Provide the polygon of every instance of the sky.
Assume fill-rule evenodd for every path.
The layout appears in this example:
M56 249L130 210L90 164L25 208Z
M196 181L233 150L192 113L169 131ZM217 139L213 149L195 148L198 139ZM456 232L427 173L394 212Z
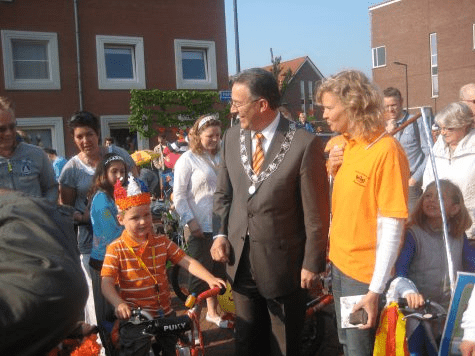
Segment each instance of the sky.
M237 0L239 35L240 59L241 70L254 67L262 67L271 64L270 47L275 57L280 56L285 61L304 56L308 56L322 73L326 77L345 69L358 69L370 76L372 63L371 54L369 6L379 3L384 1L344 0ZM228 62L228 70L230 75L236 74L236 65L233 0L225 0Z

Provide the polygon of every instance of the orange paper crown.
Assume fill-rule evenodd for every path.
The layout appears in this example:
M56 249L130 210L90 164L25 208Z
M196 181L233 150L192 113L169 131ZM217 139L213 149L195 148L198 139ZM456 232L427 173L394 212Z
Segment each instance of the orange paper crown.
M124 211L132 207L141 205L150 204L151 196L145 184L140 180L134 177L129 173L127 190L123 187L120 180L117 181L114 187L114 194L115 202L119 209L119 210Z

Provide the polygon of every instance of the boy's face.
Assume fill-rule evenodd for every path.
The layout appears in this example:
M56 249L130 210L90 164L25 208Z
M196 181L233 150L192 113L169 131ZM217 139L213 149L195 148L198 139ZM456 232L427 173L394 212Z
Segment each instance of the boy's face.
M125 213L118 215L118 220L121 225L123 225L132 238L141 241L147 239L148 234L152 232L152 216L149 204L132 207L126 210Z

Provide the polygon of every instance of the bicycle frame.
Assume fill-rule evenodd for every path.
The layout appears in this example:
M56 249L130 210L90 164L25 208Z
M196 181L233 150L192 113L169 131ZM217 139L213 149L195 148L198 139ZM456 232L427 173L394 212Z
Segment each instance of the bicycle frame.
M199 318L202 307L202 303L208 298L224 293L226 291L218 287L215 287L202 293L197 297L195 302L185 314L177 317L159 318L153 318L146 312L140 309L133 310L132 316L129 320L131 323L144 326L143 333L155 337L159 337L166 334L172 334L177 336L176 352L177 356L184 356L189 355L193 356L204 355L204 344L199 321ZM195 338L197 333L198 339Z

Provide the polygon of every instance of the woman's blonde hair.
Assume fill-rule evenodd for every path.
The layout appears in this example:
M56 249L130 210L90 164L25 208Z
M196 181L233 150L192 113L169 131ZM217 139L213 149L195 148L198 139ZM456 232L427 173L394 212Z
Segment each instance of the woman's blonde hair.
M328 92L336 95L341 102L346 111L349 122L349 133L353 136L359 136L369 140L384 130L383 103L381 91L360 71L352 70L347 70L339 73L324 80L318 89L316 95L316 101L321 106L323 94Z
M199 119L195 122L188 135L189 137L189 145L192 152L201 155L204 151L201 141L200 135L206 128L214 126L221 128L221 123L219 120L219 114L206 114L199 117ZM218 148L219 151L219 145Z
M448 197L452 200L453 204L456 204L460 206L458 213L453 216L447 216L447 220L448 222L450 235L454 238L458 238L462 237L464 232L472 225L472 221L465 205L463 195L459 187L449 180L442 179L440 181L441 190L446 192ZM419 199L408 221L407 226L417 225L421 227L425 226L427 218L423 211L423 200L429 188L436 187L435 182L431 182L426 188L423 194Z

